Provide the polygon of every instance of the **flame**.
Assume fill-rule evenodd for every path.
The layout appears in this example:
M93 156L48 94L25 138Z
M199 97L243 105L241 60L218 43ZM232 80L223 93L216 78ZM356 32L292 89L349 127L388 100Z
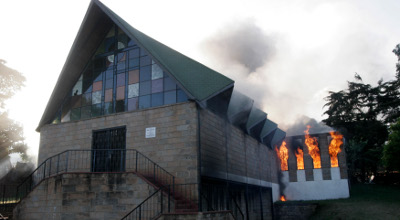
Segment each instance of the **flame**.
M309 153L313 160L314 168L321 168L321 161L320 154L317 141L317 138L313 137L310 137L309 133L309 129L312 127L309 125L307 125L307 130L303 131L305 132L305 144L307 145Z
M330 134L332 138L331 142L329 146L329 152L331 160L331 167L338 167L338 160L337 156L341 151L340 147L343 143L342 138L343 140L343 135L337 132L331 131Z
M279 151L277 147L275 149L280 160L281 164L281 170L283 171L287 171L288 169L288 159L289 155L288 154L288 150L286 146L286 142L284 140L281 145Z
M296 152L295 150L295 155L297 159L297 169L300 170L304 170L304 162L303 157L304 153L303 155L303 150L299 148L297 148Z
M286 199L284 195L281 195L280 200L282 201L286 201Z

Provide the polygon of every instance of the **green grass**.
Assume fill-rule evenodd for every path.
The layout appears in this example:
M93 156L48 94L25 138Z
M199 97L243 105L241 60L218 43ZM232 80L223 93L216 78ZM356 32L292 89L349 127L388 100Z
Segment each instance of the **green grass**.
M350 195L352 196L348 199L313 201L319 204L316 213L310 218L314 220L325 219L332 219L336 220L341 219L363 219L361 220L369 219L393 219L400 220L400 186L372 185L365 185L359 184L352 186Z

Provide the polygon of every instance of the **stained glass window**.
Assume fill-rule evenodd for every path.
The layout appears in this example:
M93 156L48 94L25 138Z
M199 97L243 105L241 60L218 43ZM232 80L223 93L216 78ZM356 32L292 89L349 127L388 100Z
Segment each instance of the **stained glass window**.
M86 119L121 112L147 108L187 101L187 94L176 85L175 81L166 74L161 66L120 29L113 26L107 34L92 58L87 64L80 77L76 82L57 113L52 123L66 122Z

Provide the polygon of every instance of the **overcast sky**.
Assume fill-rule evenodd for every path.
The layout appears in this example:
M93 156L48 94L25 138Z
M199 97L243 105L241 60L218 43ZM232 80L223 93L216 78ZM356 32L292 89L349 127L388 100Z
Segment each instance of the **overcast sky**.
M369 1L365 0L352 1L346 0L311 0L305 1L295 0L191 1L163 1L103 0L102 2L123 18L134 27L165 44L235 80L235 88L253 98L262 109L267 112L269 118L279 123L283 128L303 115L314 118L318 121L322 119L324 99L330 90L337 91L346 88L346 82L353 79L355 72L361 75L365 83L375 84L380 79L389 80L394 78L396 58L392 51L400 41L400 1L396 0ZM57 1L53 0L0 0L1 33L0 38L0 59L6 60L8 66L23 73L27 77L26 87L8 103L10 115L24 126L24 132L32 154L37 154L39 143L39 134L35 131L43 112L90 2L86 0Z

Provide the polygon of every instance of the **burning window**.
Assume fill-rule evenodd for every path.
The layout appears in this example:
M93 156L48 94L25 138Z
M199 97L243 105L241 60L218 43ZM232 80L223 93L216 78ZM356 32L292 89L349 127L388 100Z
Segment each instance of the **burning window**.
M309 153L313 160L314 169L315 168L321 168L321 163L320 152L318 146L317 138L309 136L309 129L312 127L309 125L307 125L307 130L303 131L305 132L305 143L307 146Z
M275 149L276 150L279 160L280 158L281 170L283 171L287 171L288 169L288 156L289 158L288 152L288 148L286 147L286 143L284 140L281 145L279 151L277 146Z
M304 170L304 160L303 158L304 154L302 149L298 148L297 149L295 152L295 154L297 161L297 169L300 170Z
M343 135L339 134L341 133L331 131L330 134L332 139L329 146L329 152L331 160L331 167L338 167L338 159L337 155L341 152L340 146L343 144Z

